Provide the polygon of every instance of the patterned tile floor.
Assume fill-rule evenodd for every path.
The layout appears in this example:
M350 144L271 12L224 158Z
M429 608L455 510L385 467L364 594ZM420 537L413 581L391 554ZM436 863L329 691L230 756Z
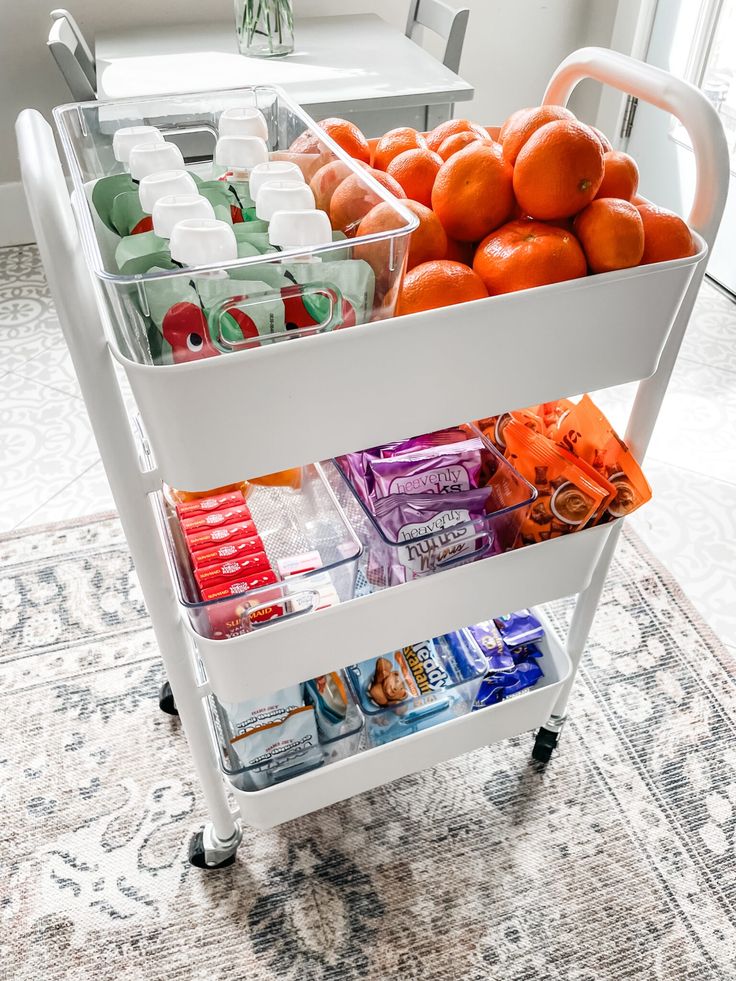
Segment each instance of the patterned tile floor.
M707 282L702 290L649 452L646 469L654 490L654 501L631 518L634 528L678 580L719 636L736 650L736 305ZM33 245L0 250L0 532L110 510L114 506L66 348L55 318L37 251ZM596 397L621 429L634 386L623 386Z

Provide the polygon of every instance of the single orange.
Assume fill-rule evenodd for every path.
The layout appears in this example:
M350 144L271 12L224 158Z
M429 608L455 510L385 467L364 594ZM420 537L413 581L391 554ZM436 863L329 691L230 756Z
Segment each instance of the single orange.
M373 157L373 167L380 170L386 170L390 162L398 155L408 150L427 147L427 140L416 130L409 127L399 127L388 132L381 137L376 145Z
M574 223L574 230L583 248L591 273L601 273L639 265L644 249L644 227L641 217L634 204L619 198L608 197L596 199L578 214Z
M513 168L503 158L498 144L479 142L471 144L451 156L440 168L433 187L431 203L448 235L461 241L477 241L508 219L514 206L513 183Z
M644 230L644 249L640 264L646 264L691 256L697 252L697 246L688 226L677 214L649 203L636 205L642 219Z
M484 283L490 295L502 294L568 280L585 276L587 271L586 260L581 247L574 235L562 229L535 220L515 220L501 227L482 241L476 250L473 267Z
M341 183L354 172L349 165L338 158L321 167L314 175L309 183L315 198L316 207L329 213L330 202L334 192Z
M452 155L471 143L479 141L480 137L473 131L467 130L452 135L446 138L440 145L437 152L444 162Z
M612 150L604 153L604 171L603 180L597 192L596 198L620 198L630 202L635 196L638 188L639 176L638 166L633 158L624 152Z
M319 127L325 131L347 153L356 159L369 163L370 159L370 150L368 142L361 130L353 122L335 117L329 117L319 122ZM321 154L325 148L318 135L307 130L295 139L289 147L290 151L311 154Z
M603 152L600 144L588 126L573 120L566 119L547 123L533 133L520 150L513 169L513 189L519 204L528 215L538 219L557 219L575 214L593 200L603 179Z
M378 193L366 185L357 174L353 174L340 183L334 191L330 200L329 213L333 229L343 231L349 238L354 235L361 220L367 215L369 211L382 201ZM404 199L405 195L399 184L390 176L370 168L368 172L396 197Z
M532 134L542 126L550 122L558 120L575 120L574 114L564 107L556 105L537 106L518 110L510 115L503 124L499 133L499 142L502 146L504 158L513 165L521 149Z
M440 124L427 134L426 141L429 149L437 152L441 144L450 136L460 133L473 131L473 125L470 120L462 118L448 120Z
M399 294L397 316L420 312L483 298L488 295L481 279L468 267L460 263L446 260L434 260L417 265L406 274Z
M372 268L376 279L376 292L379 297L388 289L393 276L391 258L396 262L395 251L397 247L392 241L383 240L354 245L353 257L367 262ZM380 201L361 220L357 228L356 236L361 237L405 227L405 221L388 202ZM398 247L408 248L407 238L400 238ZM412 210L413 202L405 201L404 204Z
M437 175L444 161L439 155L425 148L419 148L406 151L393 158L388 165L386 173L395 179L403 189L408 198L430 207L433 186Z
M604 152L604 153L612 151L613 147L608 138L601 130L594 126L589 127L597 138Z

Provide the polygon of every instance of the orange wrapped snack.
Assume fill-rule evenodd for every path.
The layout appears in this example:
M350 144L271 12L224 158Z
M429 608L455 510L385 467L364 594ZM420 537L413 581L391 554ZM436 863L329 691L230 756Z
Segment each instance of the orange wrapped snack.
M588 395L584 395L581 400L562 416L550 432L550 436L562 447L589 465L599 474L613 484L616 494L598 520L621 517L632 512L650 499L652 495L651 489L638 464L623 440L618 436L605 416Z
M255 485L272 487L277 486L289 487L296 490L301 489L302 477L302 471L301 467L297 467L257 477L249 478L249 483Z
M235 491L241 491L246 498L248 496L249 490L247 482L244 481L220 487L202 491L190 491L178 490L170 487L166 487L166 495L170 502L174 504L183 504L209 497L214 497Z
M538 495L521 527L521 540L523 544L530 544L550 539L566 533L582 529L599 515L614 495L615 488L589 468L580 466L580 461L565 449L513 418L504 429L507 459L522 475L536 487Z
M506 443L504 434L506 427L512 420L516 420L536 432L544 434L545 430L540 410L541 406L537 405L522 409L479 420L475 424L501 453L505 453Z

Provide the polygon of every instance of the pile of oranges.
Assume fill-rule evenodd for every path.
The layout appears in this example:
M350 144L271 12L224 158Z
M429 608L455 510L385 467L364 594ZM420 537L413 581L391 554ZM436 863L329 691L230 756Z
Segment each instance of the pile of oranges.
M568 109L553 105L517 110L497 132L463 119L449 120L426 135L406 126L393 130L369 142L354 124L334 118L320 124L335 140L417 216L420 222L410 241L406 273L398 299L397 314L405 314L633 266L694 255L697 249L689 228L680 217L637 197L639 174L635 161L625 153L613 150L603 132L579 122ZM330 215L333 226L361 236L397 226L394 211L364 187L342 161L334 160L319 169L310 182L318 205ZM385 243L356 247L379 275L386 268Z

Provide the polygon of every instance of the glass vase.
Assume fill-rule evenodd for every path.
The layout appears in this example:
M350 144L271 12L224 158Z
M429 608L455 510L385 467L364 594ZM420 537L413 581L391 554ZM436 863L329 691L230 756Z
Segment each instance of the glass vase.
M291 52L294 48L292 0L235 0L235 16L239 50L245 56L262 58L282 56Z

